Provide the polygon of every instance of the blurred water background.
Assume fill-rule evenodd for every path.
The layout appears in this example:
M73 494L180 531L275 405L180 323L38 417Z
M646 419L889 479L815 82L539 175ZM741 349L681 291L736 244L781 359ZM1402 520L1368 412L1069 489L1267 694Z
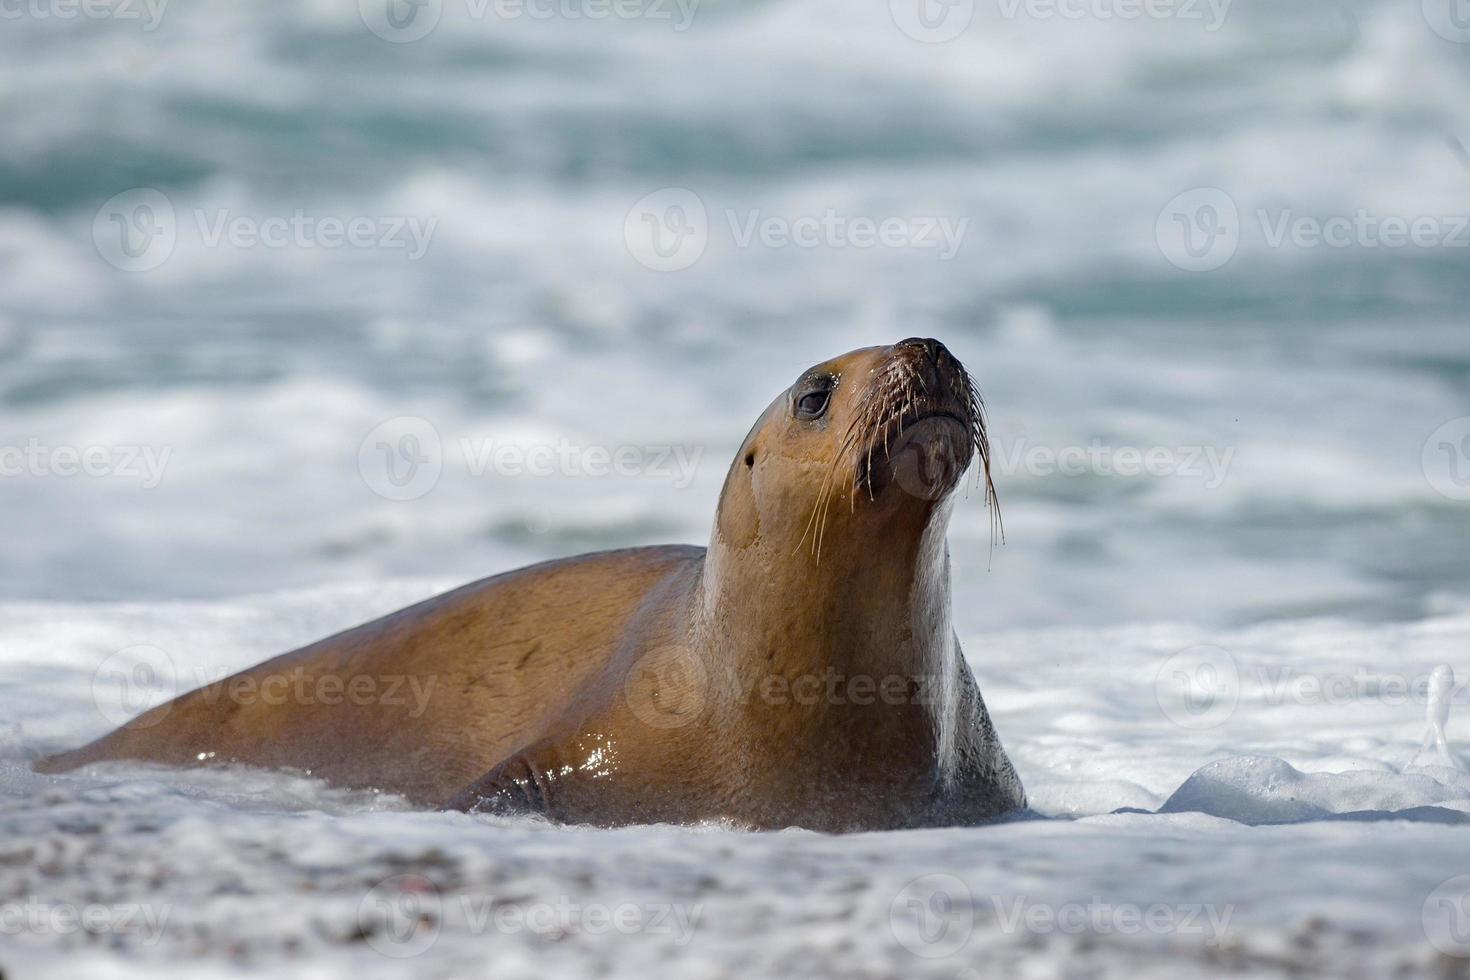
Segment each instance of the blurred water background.
M475 0L128 3L105 17L67 17L29 0L0 19L0 440L9 451L0 496L6 534L0 596L84 600L208 597L386 578L456 582L579 550L706 538L724 469L754 417L808 365L850 348L920 334L942 338L973 370L989 401L1007 540L991 552L983 495L972 492L953 522L958 625L964 630L1182 620L1224 625L1323 615L1391 621L1470 607L1470 228L1470 23L1434 1L1176 3L1165 16L1124 17L1106 0L1054 7L1018 0L713 0L622 5L481 4ZM640 451L637 475L519 474L485 454L539 445ZM1070 447L1127 467L1126 450L1154 451L1158 472L1124 475L1097 463L1063 473L1045 459ZM360 226L359 244L327 247L332 220ZM65 476L67 448L95 460L97 473ZM1390 245L1394 221L1421 227L1420 240ZM1309 227L1333 222L1346 238L1314 243ZM891 242L865 239L862 222L889 226ZM391 466L422 465L405 484Z

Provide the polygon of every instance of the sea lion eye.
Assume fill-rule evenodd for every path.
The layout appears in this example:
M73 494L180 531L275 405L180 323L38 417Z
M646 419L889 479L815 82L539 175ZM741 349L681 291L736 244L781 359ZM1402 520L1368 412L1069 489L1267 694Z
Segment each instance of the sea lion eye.
M819 386L809 387L801 392L796 399L796 417L802 420L814 420L824 415L829 405L832 391L831 380L829 379Z

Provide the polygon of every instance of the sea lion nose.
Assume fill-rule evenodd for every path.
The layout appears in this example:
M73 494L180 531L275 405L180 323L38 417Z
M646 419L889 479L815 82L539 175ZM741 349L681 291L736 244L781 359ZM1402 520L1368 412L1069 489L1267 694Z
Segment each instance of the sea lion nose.
M923 350L933 362L937 362L941 356L948 353L943 344L932 338L911 337L901 341L895 346L904 347L913 347Z
M918 356L910 355L910 362L927 387L931 387L941 381L943 377L952 367L953 358L942 343L934 339L913 337L899 342L895 348L921 352Z

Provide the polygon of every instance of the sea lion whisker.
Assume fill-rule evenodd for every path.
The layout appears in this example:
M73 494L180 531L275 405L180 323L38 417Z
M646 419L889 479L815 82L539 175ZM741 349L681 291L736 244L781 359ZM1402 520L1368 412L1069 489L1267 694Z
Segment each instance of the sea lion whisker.
M834 467L819 488L811 516L801 538L796 545L795 551L799 552L809 536L812 532L822 508L822 502L827 491L827 486L835 471ZM816 536L813 536L813 552L817 550Z
M816 565L820 566L822 542L827 519L827 508L834 480L833 475L835 471L829 468L828 475L824 480L819 492L814 519L814 533L812 543L812 553L816 560Z
M821 522L818 530L816 562L817 566L820 567L822 549L825 539L825 533L830 515L831 491L824 498L824 505Z
M983 396L967 369L960 368L959 379L965 389L971 417L971 437L974 450L980 462L977 472L977 480L983 477L986 504L989 515L990 534L992 555L997 537L1003 545L1005 543L1003 518L992 474L992 454L989 440L986 407Z

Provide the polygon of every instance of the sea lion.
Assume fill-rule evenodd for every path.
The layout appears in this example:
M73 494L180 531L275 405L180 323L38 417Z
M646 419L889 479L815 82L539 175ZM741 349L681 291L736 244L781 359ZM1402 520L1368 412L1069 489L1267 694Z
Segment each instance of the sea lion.
M137 759L173 764L232 763L301 769L335 784L397 792L420 804L511 813L534 812L559 821L597 825L722 820L753 828L797 826L833 832L975 823L1024 807L1023 787L1003 750L953 631L946 529L957 489L977 455L993 523L997 516L982 401L965 367L938 341L913 338L891 346L864 348L814 366L771 403L744 441L726 477L708 549L661 545L547 562L479 581L281 656L156 708L88 746L41 761L38 768L53 773L100 760Z

